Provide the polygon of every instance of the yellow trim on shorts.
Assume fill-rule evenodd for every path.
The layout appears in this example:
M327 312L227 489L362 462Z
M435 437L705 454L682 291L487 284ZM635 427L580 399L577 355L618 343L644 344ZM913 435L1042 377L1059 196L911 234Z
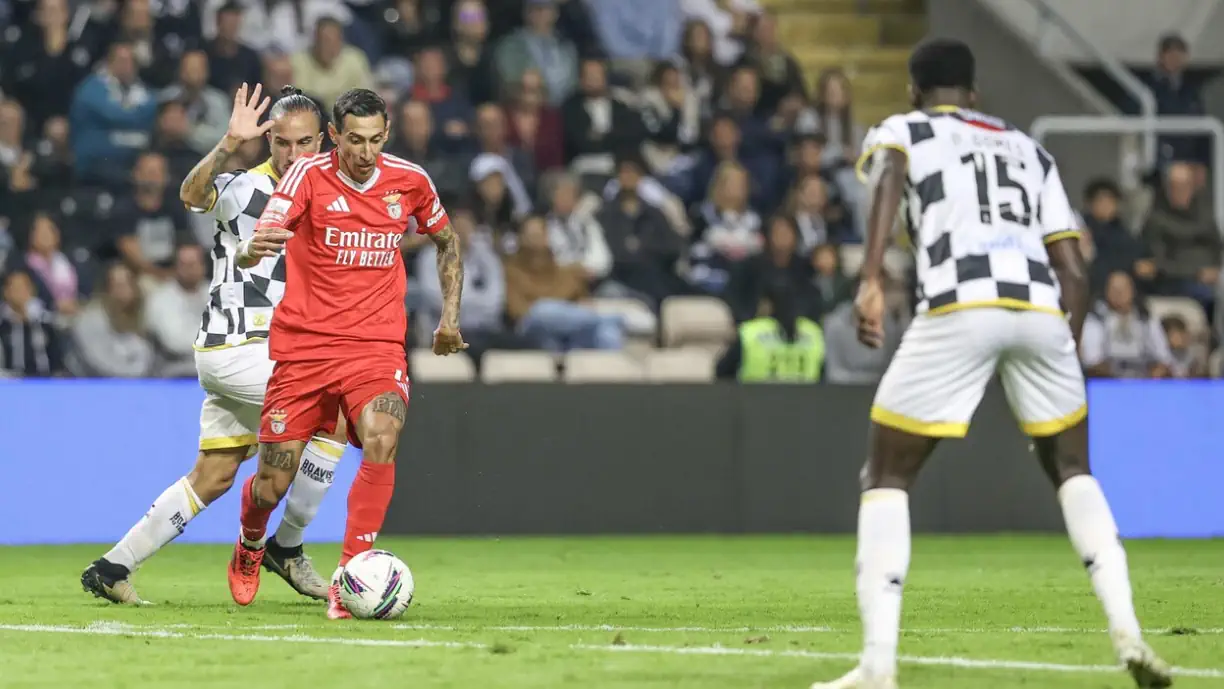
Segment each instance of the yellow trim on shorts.
M893 143L885 143L872 145L862 153L856 162L854 169L857 178L862 182L866 182L868 177L864 169L868 160L878 151L882 149L890 148L898 151L905 155L908 162L908 152L902 145Z
M201 347L193 344L193 349L197 352L208 352L234 348L248 344L258 342L266 342L268 338L262 337L252 337L238 343L217 345L209 347Z
M938 438L964 438L969 428L968 422L925 422L901 415L873 405L870 414L871 420L878 424L918 436Z
M938 307L934 309L928 309L925 313L931 315L939 315L956 311L974 308L1002 308L1012 310L1024 310L1041 312L1063 317L1063 312L1059 309L1035 305L1026 301L1008 298L999 298L1001 299L967 302L959 302Z
M258 438L257 434L246 434L239 436L204 438L200 439L199 446L200 450L232 449L241 447L258 445Z
M1081 423L1087 417L1087 404L1085 403L1072 413L1054 420L1037 422L1021 422L1021 426L1024 432L1031 437L1046 437L1058 434Z
M1047 244L1066 239L1079 239L1082 233L1078 230L1062 230L1048 234L1043 237L1043 242Z

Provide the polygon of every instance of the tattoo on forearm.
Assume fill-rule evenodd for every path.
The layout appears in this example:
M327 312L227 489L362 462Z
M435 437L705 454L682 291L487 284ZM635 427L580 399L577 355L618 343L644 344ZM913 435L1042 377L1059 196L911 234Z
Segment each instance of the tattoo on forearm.
M294 454L291 450L283 449L279 446L265 446L264 450L261 454L263 464L276 469L288 471L293 469L294 461Z
M385 413L390 415L398 421L401 426L405 422L407 405L401 397L397 394L388 392L389 393L383 393L373 399L370 403L372 412L377 413Z
M217 177L224 171L225 164L233 154L220 143L194 167L184 180L180 188L180 197L186 202L197 207L206 206L211 198L213 184Z
M464 277L464 272L459 239L449 224L432 237L437 247L437 268L444 301L444 312L457 318L460 306Z

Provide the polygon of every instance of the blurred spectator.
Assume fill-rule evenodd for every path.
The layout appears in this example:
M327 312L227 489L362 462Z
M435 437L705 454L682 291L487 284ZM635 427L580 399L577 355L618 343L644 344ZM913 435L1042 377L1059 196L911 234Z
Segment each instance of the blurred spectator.
M147 146L156 114L156 103L143 83L138 79L132 44L119 40L110 46L106 64L77 87L71 108L70 129L77 174L82 181L103 183L126 179L138 152Z
M556 106L562 104L574 90L578 77L578 53L573 44L560 35L556 30L558 11L555 0L525 0L526 26L504 38L496 48L494 62L501 88L521 82L523 72L532 68L537 69L543 77L551 103Z
M568 98L562 107L563 128L565 139L565 157L575 171L585 175L611 175L615 166L615 155L624 149L638 146L645 133L640 115L624 103L610 96L605 65L597 60L584 60L582 64L580 90Z
M0 170L7 181L11 176L11 171L29 155L25 149L25 112L20 104L12 100L2 100L0 104ZM27 160L25 164L28 170L31 161Z
M899 345L906 325L903 310L894 306L886 308L884 316L884 344L879 348L871 348L864 345L858 340L857 321L852 303L846 300L824 316L822 322L827 349L825 363L825 379L828 383L851 385L873 385L879 382ZM885 275L886 282L891 280Z
M1206 113L1200 89L1200 85L1187 80L1185 70L1189 60L1189 46L1180 35L1170 34L1160 38L1156 68L1149 83L1157 103L1158 115L1202 116ZM1205 164L1208 154L1208 145L1201 136L1162 136L1159 140L1159 157L1162 162L1179 161L1192 161Z
M35 296L34 284L30 274L21 269L8 272L3 279L3 303L0 307L0 374L25 377L48 377L62 373L63 365L60 336L54 325L54 317Z
M452 21L452 42L448 47L448 63L450 67L450 83L453 88L464 90L470 102L478 105L497 99L497 88L492 49L486 43L489 31L488 14L483 0L459 0L454 6Z
M1220 230L1215 222L1209 199L1197 192L1192 165L1179 162L1166 167L1163 193L1158 194L1152 210L1145 224L1142 236L1152 253L1164 292L1187 295L1197 300L1211 313L1222 259Z
M1093 294L1102 294L1107 277L1112 273L1119 271L1130 272L1141 292L1150 292L1157 274L1156 264L1151 260L1149 250L1123 223L1119 215L1121 195L1120 189L1111 180L1101 178L1090 182L1085 189L1085 207L1082 215L1094 248L1094 256L1090 266L1091 285Z
M1128 273L1117 271L1108 276L1104 300L1086 318L1080 344L1080 356L1087 376L1095 377L1132 378L1160 378L1168 376L1173 362L1163 330L1135 300L1134 285Z
M118 12L118 25L113 28L109 25L97 25L99 46L118 41L129 43L132 47L133 58L141 80L152 88L161 88L169 84L174 78L184 45L184 37L169 31L169 26L160 32L151 8L151 0L124 0Z
M696 97L702 108L702 116L707 117L712 113L715 95L723 78L723 69L714 59L712 51L712 36L708 25L700 21L690 21L685 24L682 40L680 54L674 59L685 81L688 91Z
M19 37L14 44L5 51L2 88L4 93L22 102L27 110L29 129L38 132L49 117L68 114L72 98L72 85L78 84L87 73L95 58L85 45L72 39L69 24L71 18L68 0L38 0L31 25L26 27L12 27Z
M507 176L513 177L513 173L508 171L503 159L493 156L479 156L473 163L471 170L471 180L475 185L474 213L479 225L489 231L502 247L513 247L514 243L506 244L514 234L515 220L530 210L518 211L512 194L508 187Z
M241 35L245 10L243 4L235 0L229 0L216 11L216 37L208 43L206 49L209 60L209 85L227 94L233 92L241 83L254 84L260 82L263 68L258 53L250 47L242 42ZM279 90L264 91L274 96Z
M399 104L406 101L407 96L412 88L414 76L414 68L412 62L404 58L394 57L388 57L379 61L373 73L374 89L388 105Z
M786 212L794 221L799 231L801 252L808 253L819 244L851 242L859 240L849 222L842 207L830 203L828 182L819 174L807 174L799 180L787 205Z
M208 56L203 50L192 50L185 53L180 61L178 81L161 93L161 100L177 100L183 105L190 129L187 142L198 154L203 155L210 151L227 131L231 110L231 98L221 91L209 85Z
M755 317L740 324L736 337L716 365L716 376L720 379L738 378L740 382L753 383L781 382L794 383L815 383L820 380L825 354L824 333L816 322L801 315L801 300L794 284L784 277L767 283Z
M799 187L807 177L817 177L823 181L826 200L823 215L835 242L860 243L865 235L866 215L866 189L857 179L852 165L845 164L837 168L824 167L823 160L827 141L821 132L799 135L792 144L790 154L790 166L787 171L788 178L794 180L792 193L802 193ZM803 230L802 220L799 225Z
M612 256L606 241L602 226L588 211L578 208L582 190L580 180L569 172L557 171L545 187L545 196L551 200L546 219L549 234L549 244L557 263L564 267L578 266L582 268L589 282L596 283L608 276L612 268Z
M441 134L453 142L460 142L471 134L469 123L473 117L473 107L462 92L452 89L447 82L447 67L445 55L441 49L436 47L422 48L415 56L414 81L410 98L429 104Z
M28 242L29 248L25 257L26 265L42 282L47 288L54 302L54 308L60 315L69 316L76 314L78 304L79 285L76 268L61 250L61 237L59 228L52 217L46 213L39 213L34 216Z
M624 326L619 316L600 313L588 305L581 304L589 297L585 272L579 266L563 267L557 263L549 246L548 231L543 217L534 215L525 219L519 231L520 244L517 252L505 260L507 314L516 322L519 332L549 350L559 352L573 348L614 350L621 349L624 343Z
M691 19L700 21L707 25L712 36L713 55L719 64L730 65L736 62L743 53L751 31L752 20L761 10L757 0L680 0L681 7L685 15Z
M531 203L530 196L535 185L535 167L530 156L520 148L510 144L505 113L497 104L489 103L476 108L476 134L478 150L477 160L490 156L501 159L507 172L513 175L507 181L513 194L517 212L524 213L530 210ZM471 169L475 171L476 163L474 159Z
M504 317L506 305L506 278L501 259L488 233L477 231L475 217L469 208L457 207L449 211L452 225L461 243L464 260L464 283L460 326L465 340L470 346L468 352L478 363L486 350L528 349L531 343L506 328ZM423 247L416 259L416 269L423 309L422 317L429 323L434 323L441 314L443 299L437 276L436 247L429 241Z
M806 287L811 270L807 262L798 252L798 234L793 222L785 216L774 216L769 222L765 240L765 250L759 255L734 265L731 272L731 282L727 290L726 298L738 323L755 317L766 287L777 280L788 280L800 291Z
M744 167L736 163L724 162L717 169L711 182L707 199L695 210L693 223L697 240L691 252L690 282L706 292L720 296L724 291L733 265L760 252L764 244L760 217L748 204L748 173Z
M678 51L684 17L676 0L588 0L587 5L592 15L593 26L608 57L612 59L667 59Z
M608 296L633 296L656 308L668 296L682 291L674 269L684 250L683 241L660 210L643 199L640 190L645 174L644 164L638 156L626 154L617 163L617 193L614 199L606 201L595 217L602 229L612 256L612 270L608 281L601 285L601 294Z
M352 20L352 13L342 0L239 0L243 7L240 38L241 42L260 52L271 51L290 54L309 49L311 33L321 18L329 18L344 26ZM204 37L211 39L219 33L215 19L217 9L226 4L228 0L207 0L209 7L202 12Z
M169 187L166 158L157 152L145 152L137 161L132 175L133 193L119 200L112 216L112 236L119 255L139 276L165 280L173 275L176 248L180 244L194 242L186 210Z
M649 143L645 152L652 168L656 170L667 170L678 155L695 149L700 141L702 119L700 100L687 87L679 69L673 64L663 62L656 66L649 86L641 96L641 116L649 137Z
M434 136L434 122L432 112L426 104L418 101L406 101L400 105L398 115L391 121L396 131L388 148L389 152L418 164L427 169L442 196L455 196L469 187L467 171L460 162L446 155Z
M1206 348L1192 340L1186 321L1178 316L1169 316L1161 320L1161 326L1168 344L1170 356L1170 375L1175 378L1203 378L1208 376L1207 355Z
M734 119L741 129L741 146L747 151L773 151L780 152L785 139L771 129L767 118L758 114L758 106L760 95L760 77L753 67L739 67L733 71L728 81L726 90L719 104L722 111Z
M35 143L32 172L40 188L47 190L55 189L66 190L72 185L74 173L67 118L60 116L55 116L46 120L43 126L42 137Z
M687 205L698 204L706 194L715 170L724 163L739 163L739 153L741 149L740 129L733 118L721 113L711 121L705 145L701 150L686 158L679 159L667 179L667 187ZM754 195L754 201L763 200L763 192ZM753 172L769 173L758 167L753 167ZM761 159L753 157L754 162Z
M802 70L792 55L780 45L777 35L777 19L771 12L763 12L758 18L753 32L752 43L743 57L743 63L754 68L761 76L761 92L757 111L766 115L775 112L784 97L795 94L806 100L808 88L804 82Z
M836 246L829 244L821 244L812 249L809 255L811 269L809 282L806 296L809 313L814 320L819 320L842 304L851 301L853 297L853 286L851 281L844 273L840 264L840 257Z
M860 125L855 122L852 110L852 95L850 81L841 69L827 69L820 74L817 82L813 115L816 129L824 134L826 143L822 165L831 165L839 163L853 165L857 160L865 133Z
M441 37L436 15L431 12L426 12L422 6L422 0L390 0L383 4L390 5L382 15L383 22L380 28L382 50L384 55L412 57L419 51Z
M513 87L505 107L505 116L508 126L508 143L532 156L536 170L543 171L563 167L565 160L563 125L560 111L548 104L542 77L537 70L529 69L523 73L521 82Z
M153 373L155 362L154 349L144 335L144 300L135 274L125 265L116 262L106 270L91 302L84 308L72 327L74 347L70 366L78 375L96 377L122 377L133 378L148 377Z
M199 161L200 153L189 140L191 127L187 114L187 110L181 102L172 100L162 104L158 110L158 115L151 148L166 157L171 185L180 184Z
M161 354L160 375L164 377L195 377L194 345L200 326L200 314L209 299L209 284L206 279L204 251L199 245L181 245L176 250L173 279L162 282L150 290L145 311L145 328L151 340Z
M263 77L262 81L264 93L276 100L284 87L292 85L298 88L294 83L294 71L292 58L287 55L270 53L263 56Z
M316 21L313 44L309 51L299 51L291 57L295 85L320 101L328 112L336 99L346 91L353 88L374 88L374 82L367 56L359 49L346 43L343 24L333 17L325 16Z

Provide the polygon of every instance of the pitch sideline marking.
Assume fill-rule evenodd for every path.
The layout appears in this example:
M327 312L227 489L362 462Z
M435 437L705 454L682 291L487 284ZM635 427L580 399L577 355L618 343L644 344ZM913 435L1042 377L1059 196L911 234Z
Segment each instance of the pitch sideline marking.
M0 631L146 637L176 639L271 642L357 646L467 649L489 649L488 645L474 642L449 642L421 639L409 640L291 635L189 633L161 628L137 629L126 625L104 622L82 627L46 625L22 625L0 624ZM801 658L821 660L858 660L859 654L790 650L747 649L718 646L690 647L643 645L609 645L571 644L569 649L580 651L667 654L674 655L706 655ZM897 660L904 664L957 667L964 669L1011 670L1065 673L1111 673L1120 671L1121 667L1106 665L1080 665L952 657L902 656ZM1174 673L1179 676L1224 679L1224 670L1205 668L1174 668Z

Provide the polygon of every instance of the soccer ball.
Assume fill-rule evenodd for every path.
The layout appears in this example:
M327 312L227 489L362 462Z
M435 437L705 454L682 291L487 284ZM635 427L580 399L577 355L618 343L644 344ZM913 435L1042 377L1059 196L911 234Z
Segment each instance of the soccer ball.
M355 618L388 620L401 616L411 603L414 591L414 582L412 574L407 565L392 553L384 550L371 550L356 556L347 563L340 573L340 597L345 607Z

